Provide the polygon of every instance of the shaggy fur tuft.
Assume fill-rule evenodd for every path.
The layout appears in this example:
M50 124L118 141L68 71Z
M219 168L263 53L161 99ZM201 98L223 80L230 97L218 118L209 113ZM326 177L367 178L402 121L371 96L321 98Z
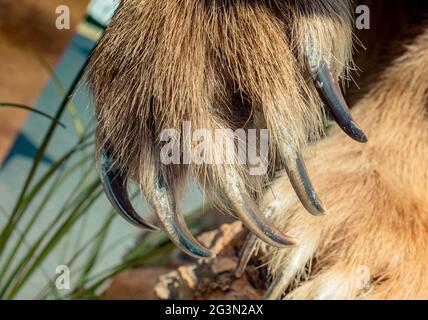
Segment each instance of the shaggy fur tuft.
M221 0L141 1L123 1L112 22L99 44L91 61L89 79L95 97L98 128L97 146L101 151L106 144L112 147L115 160L125 167L146 192L152 183L157 170L163 171L169 186L179 194L189 170L196 176L204 187L212 190L211 195L222 194L226 172L231 172L252 190L261 191L268 177L250 177L247 167L237 162L230 166L207 165L199 166L162 166L159 162L161 145L159 138L164 129L181 129L183 121L190 121L193 129L206 128L212 131L223 128L268 128L270 136L270 172L287 157L287 150L301 151L308 142L318 140L323 130L323 107L307 70L307 55L312 64L319 64L322 59L328 60L337 75L344 75L351 61L352 29L348 1L263 1L243 0L225 1ZM223 150L215 148L212 155L221 154Z

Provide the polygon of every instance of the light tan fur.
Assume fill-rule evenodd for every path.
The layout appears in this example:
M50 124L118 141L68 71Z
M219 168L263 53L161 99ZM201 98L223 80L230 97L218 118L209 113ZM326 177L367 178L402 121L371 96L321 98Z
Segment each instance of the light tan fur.
M311 157L307 163L313 174L314 184L329 209L327 216L319 218L308 215L294 197L287 178L281 178L274 184L264 200L267 206L276 203L276 212L272 216L275 222L290 234L298 236L302 245L292 250L281 250L267 249L269 269L274 276L284 271L289 281L288 298L364 298L391 299L428 298L428 272L426 264L428 260L428 201L426 196L428 188L428 74L424 68L428 62L428 29L406 48L406 53L396 60L392 66L384 72L376 86L354 107L353 112L371 138L367 146L350 142L336 127L327 138L312 148ZM361 271L368 272L367 287L361 287Z
M393 62L374 67L373 57L393 57L384 50L394 38L402 40L391 26L392 16L372 22L389 32L378 34L369 31L361 37L372 50L356 53L357 63L365 74L361 92L368 92L351 111L370 138L368 145L355 144L334 126L327 138L315 143L323 133L324 109L309 72L325 58L332 65L335 75L348 79L352 68L352 10L349 2L340 0L232 0L178 1L124 0L92 58L89 77L97 108L98 133L97 144L100 151L107 145L112 146L114 159L124 167L145 193L150 193L158 169L164 173L169 187L180 197L189 170L221 205L226 183L225 176L232 171L251 190L265 193L261 206L275 209L271 218L275 224L300 240L300 245L293 249L276 249L261 245L261 251L272 277L282 275L285 297L293 298L428 298L428 270L424 264L428 259L428 130L427 111L428 73L428 36L426 24L417 24L420 35L410 42ZM271 177L249 177L246 167L237 163L231 166L162 166L159 160L161 130L171 128L180 129L183 121L191 121L193 128L268 128L270 135L270 173L281 167L287 156L285 149L306 150L308 165L315 187L329 211L325 217L312 217L303 209L285 176L280 178L268 188L263 188ZM360 270L368 274L367 286L361 287ZM362 1L376 8L387 5L382 1ZM397 2L395 14L399 12L404 2Z

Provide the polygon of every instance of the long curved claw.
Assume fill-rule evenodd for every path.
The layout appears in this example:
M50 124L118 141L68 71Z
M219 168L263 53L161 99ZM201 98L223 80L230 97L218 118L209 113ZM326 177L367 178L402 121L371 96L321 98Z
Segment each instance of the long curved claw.
M214 257L215 254L197 242L189 230L182 215L176 211L175 204L171 199L170 195L165 185L164 179L159 175L154 184L154 189L152 194L146 194L147 199L159 218L163 226L165 231L171 240L178 247L185 252L190 255L197 258L207 258Z
M233 175L229 174L228 177L228 184L226 194L242 223L261 240L270 245L277 247L285 247L294 246L298 244L297 240L289 236L285 235L276 228L270 224L260 210L255 202L247 192L242 190L243 188L239 184Z
M242 276L243 275L248 264L255 251L256 248L257 236L250 232L247 236L239 255L237 267L235 272L235 276L238 278ZM266 209L265 214L265 218L270 218L275 210L275 206L271 206Z
M159 229L158 227L141 217L135 210L129 198L127 187L127 180L126 176L122 170L116 166L112 165L112 163L109 154L106 150L102 155L101 174L101 180L106 194L115 211L131 224L137 227L151 231L155 231Z
M250 233L249 232L242 248L239 256L238 263L235 273L235 277L239 278L243 275L248 264L254 252L257 239L257 238L254 234Z
M290 158L287 162L286 169L291 183L298 197L305 208L309 212L313 215L318 216L324 214L326 210L323 204L318 197L310 180L304 161L299 153L290 154Z
M318 69L315 75L315 84L330 110L335 120L345 133L353 139L359 142L364 143L369 140L363 131L355 122L352 117L337 80L334 77L326 61L324 61Z

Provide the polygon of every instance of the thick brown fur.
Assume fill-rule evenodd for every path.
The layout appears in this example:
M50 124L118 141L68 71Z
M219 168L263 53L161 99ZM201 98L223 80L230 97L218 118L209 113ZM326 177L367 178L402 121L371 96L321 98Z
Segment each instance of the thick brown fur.
M351 19L345 1L234 1L212 0L150 1L124 0L109 28L102 39L92 59L90 74L90 81L97 106L98 128L98 145L102 147L108 143L113 146L115 159L124 165L147 193L147 186L153 185L154 173L163 169L168 184L177 192L183 184L183 180L189 168L183 165L166 168L159 164L160 145L159 138L164 129L180 129L183 121L190 121L194 129L205 128L209 130L245 127L267 128L270 133L271 167L275 167L276 152L281 158L286 156L279 146L288 146L300 151L311 140L319 138L323 123L323 107L305 67L304 50L310 50L317 65L323 56L330 61L336 74L344 74L351 61L352 37ZM217 186L212 195L218 193L218 188L225 185L225 170L231 171L252 189L259 190L265 179L252 179L237 161L234 166L192 166L193 172L206 188ZM222 153L221 149L214 149L213 154Z
M306 157L315 187L329 211L325 217L312 217L305 211L292 190L286 177L279 177L265 192L261 207L274 209L272 219L279 227L300 240L300 245L293 249L274 249L261 244L261 252L273 277L282 276L285 297L290 298L428 298L428 270L424 264L428 259L428 89L428 25L415 15L422 9L397 0L393 6L380 1L363 1L374 10L372 30L359 34L367 53L352 39L352 7L346 0L304 0L276 1L232 0L179 1L125 0L122 4L92 58L89 78L97 107L98 134L97 141L100 150L107 145L112 147L115 160L126 168L145 193L150 192L157 171L162 171L179 198L189 170L214 197L223 198L226 172L232 171L251 189L260 193L270 177L251 178L243 165L164 166L159 162L161 130L171 128L180 129L183 121L191 121L193 128L268 128L270 135L270 171L280 167L286 156L283 144L294 150L306 150ZM328 60L337 76L348 79L352 76L362 89L350 99L357 102L352 112L369 137L368 145L355 144L334 126L324 140L317 142L323 131L324 109L308 71L322 60ZM352 72L353 66L351 55L353 46L357 47L355 59L362 72L360 80ZM416 28L415 36L400 36L406 27ZM368 276L363 287L356 274L362 270ZM382 17L377 10L388 7L391 16ZM312 58L308 66L305 57L309 52ZM404 22L394 29L392 21Z

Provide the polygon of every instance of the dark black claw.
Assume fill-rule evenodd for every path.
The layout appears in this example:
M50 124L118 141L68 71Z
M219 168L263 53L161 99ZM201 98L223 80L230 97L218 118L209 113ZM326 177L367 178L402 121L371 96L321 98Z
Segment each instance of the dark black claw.
M287 162L287 167L286 169L291 183L299 199L307 211L316 216L324 214L326 210L323 204L320 199L319 199L311 182L304 162L300 154L296 153L292 155L291 154L290 158Z
M105 192L115 211L131 224L137 227L151 231L155 231L159 229L158 227L147 221L138 214L133 207L128 195L127 184L127 179L125 173L119 168L113 165L107 151L105 151L102 156L101 173L101 179Z
M352 117L337 80L333 75L327 63L323 62L316 73L315 78L315 85L328 106L334 118L343 131L353 139L359 142L364 143L368 141L367 137L360 127L356 124Z

